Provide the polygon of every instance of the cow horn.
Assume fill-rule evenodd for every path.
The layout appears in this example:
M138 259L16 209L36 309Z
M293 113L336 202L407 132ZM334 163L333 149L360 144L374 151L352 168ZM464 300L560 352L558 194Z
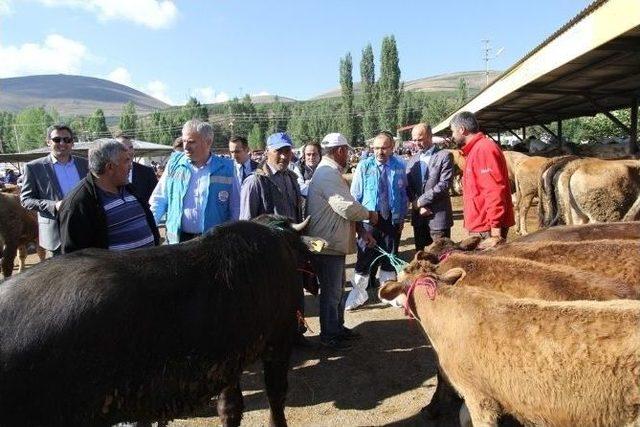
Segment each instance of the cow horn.
M310 216L308 216L300 223L291 223L291 228L296 231L299 232L301 232L307 227L310 220Z

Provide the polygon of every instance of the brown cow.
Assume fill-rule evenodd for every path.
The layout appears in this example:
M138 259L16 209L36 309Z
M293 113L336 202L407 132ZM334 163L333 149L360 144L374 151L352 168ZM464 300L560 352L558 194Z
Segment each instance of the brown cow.
M534 198L538 197L538 188L544 165L546 164L548 159L536 156L534 157L529 157L515 164L514 169L515 194L516 232L522 235L527 235L527 227L526 223L528 212L533 202Z
M380 288L379 297L391 300L399 297L404 300L409 311L417 318L438 354L440 364L452 384L463 395L473 426L496 426L501 415L510 414L525 425L574 426L608 425L639 425L640 416L640 300L552 302L528 299L519 299L478 287L456 285L466 275L463 269L455 268L440 276L431 274L413 277L403 282L387 282Z
M540 241L575 241L590 240L625 239L636 240L640 239L640 220L633 222L620 222L594 223L581 225L565 226L557 226L539 230L531 234L519 238L513 243L524 243Z
M33 242L37 247L38 241L38 229L37 218L34 212L28 211L21 206L18 197L14 195L0 193L0 248L2 248L2 261L1 265L2 273L5 278L11 276L13 271L16 255L19 254L19 273L23 270L25 265L27 253L26 245ZM38 254L42 262L45 256L44 250L38 247Z
M631 221L640 219L640 160L605 160L588 158L568 161L546 169L541 180L541 199L540 207L541 227L562 223L568 225L595 222Z
M454 268L463 268L467 275L457 283L461 286L475 286L504 293L519 298L530 298L559 301L584 300L640 299L640 291L630 284L567 266L545 264L524 259L463 253L453 253L438 265L422 260L413 260L400 275L399 280L410 280L417 275L427 273L444 273ZM428 418L436 418L441 414L456 409L460 404L455 393L442 375L438 372L436 389L430 403L422 409L422 414Z
M513 243L497 247L490 252L494 255L521 258L551 264L558 264L570 266L604 276L616 279L632 286L636 289L640 289L640 241L632 240L597 240L593 241L567 242L547 242Z

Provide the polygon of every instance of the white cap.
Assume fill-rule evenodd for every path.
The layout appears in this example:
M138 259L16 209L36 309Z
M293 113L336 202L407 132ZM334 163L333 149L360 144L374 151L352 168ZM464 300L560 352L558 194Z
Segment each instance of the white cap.
M348 143L346 137L339 133L331 133L326 135L323 139L321 143L321 148L329 148L342 146L346 146L352 148Z

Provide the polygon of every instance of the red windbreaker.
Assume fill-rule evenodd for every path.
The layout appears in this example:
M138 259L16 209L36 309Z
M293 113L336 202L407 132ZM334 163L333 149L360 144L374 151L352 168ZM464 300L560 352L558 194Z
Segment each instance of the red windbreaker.
M464 228L471 232L481 232L488 231L492 228L510 227L515 224L513 205L511 198L506 161L502 152L497 144L480 132L464 145L461 151L466 160L463 176L463 202Z

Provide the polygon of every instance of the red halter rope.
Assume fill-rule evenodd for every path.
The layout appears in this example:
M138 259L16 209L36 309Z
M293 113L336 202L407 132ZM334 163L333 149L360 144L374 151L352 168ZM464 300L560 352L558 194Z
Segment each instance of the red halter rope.
M447 258L453 253L458 251L455 249L450 249L441 253L438 258L439 262L443 262L447 260Z
M406 294L406 300L404 305L404 309L405 315L409 316L411 319L415 319L415 317L411 311L409 305L409 301L417 286L425 286L428 297L432 300L434 300L437 292L437 283L432 277L428 276L419 276L412 282Z

